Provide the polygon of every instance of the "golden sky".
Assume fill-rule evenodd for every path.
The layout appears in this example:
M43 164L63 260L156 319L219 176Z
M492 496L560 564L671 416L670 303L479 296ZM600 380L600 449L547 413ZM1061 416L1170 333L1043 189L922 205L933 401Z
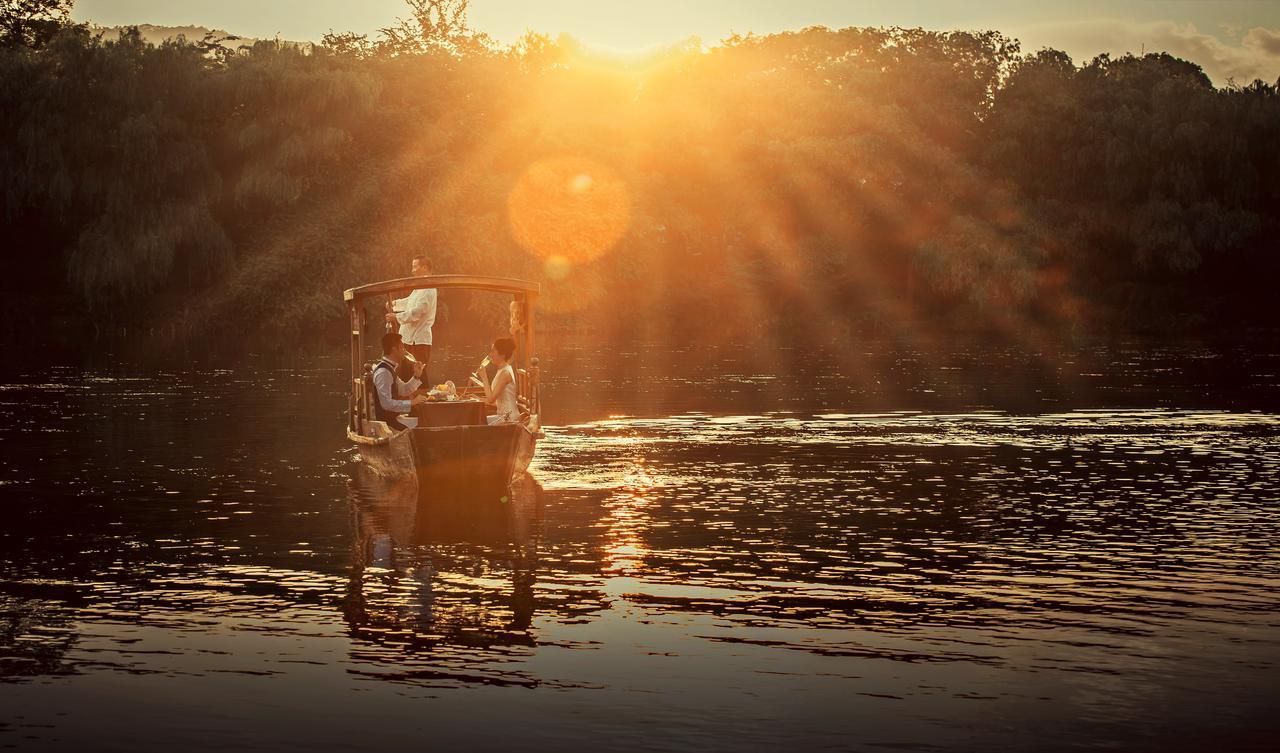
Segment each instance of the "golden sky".
M645 0L471 0L471 25L503 42L513 41L528 29L555 35L566 33L592 46L630 52L697 36L709 45L735 32L768 33L814 25L835 27L893 25L945 29L998 29L1021 39L1028 50L1048 46L1064 49L1079 61L1101 52L1165 50L1197 62L1218 81L1259 77L1271 82L1280 77L1280 2L1245 0L1202 2L1195 0L1009 0L966 2L951 0ZM373 32L406 12L401 0L77 0L74 17L108 26L139 24L207 26L250 37L318 40L327 30Z

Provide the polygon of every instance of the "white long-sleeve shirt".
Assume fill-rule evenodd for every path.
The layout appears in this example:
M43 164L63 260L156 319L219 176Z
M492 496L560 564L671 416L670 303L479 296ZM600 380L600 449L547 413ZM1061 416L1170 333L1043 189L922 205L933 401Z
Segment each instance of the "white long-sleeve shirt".
M432 329L436 315L437 290L433 288L416 289L406 298L393 301L393 308L396 312L396 318L400 324L399 331L402 341L408 344L419 344L428 345L432 344Z
M420 386L420 380L415 377L406 382L401 380L393 373L395 364L386 359L382 360L391 365L393 369L375 368L373 374L373 379L378 398L383 409L392 412L401 414L410 412L412 408L411 400L398 398L396 394L407 395Z

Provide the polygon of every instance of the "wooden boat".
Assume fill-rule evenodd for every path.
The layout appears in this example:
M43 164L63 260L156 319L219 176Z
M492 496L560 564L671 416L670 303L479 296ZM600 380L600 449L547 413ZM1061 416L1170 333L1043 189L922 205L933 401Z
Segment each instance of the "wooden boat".
M414 474L420 486L467 489L508 486L514 476L526 471L542 433L539 424L540 399L538 359L533 356L535 307L539 284L513 279L458 275L435 275L396 279L346 290L344 294L351 326L351 383L347 436L357 446L361 459L376 472L388 478ZM417 425L396 432L377 418L373 407L372 368L376 361L366 362L366 346L380 349L376 342L366 342L367 319L366 302L404 295L421 288L477 290L511 295L511 330L517 344L515 363L517 398L521 415L517 424L486 425L482 390L469 386L458 393L463 402L414 409Z

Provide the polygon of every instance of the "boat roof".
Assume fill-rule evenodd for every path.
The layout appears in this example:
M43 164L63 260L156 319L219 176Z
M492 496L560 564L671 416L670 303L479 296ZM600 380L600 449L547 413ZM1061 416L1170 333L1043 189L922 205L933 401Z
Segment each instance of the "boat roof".
M407 277L369 284L349 289L344 292L344 300L348 302L358 301L364 298L377 295L394 295L424 288L452 288L471 289L504 293L536 295L541 291L539 283L509 278L463 275L432 275L428 276Z

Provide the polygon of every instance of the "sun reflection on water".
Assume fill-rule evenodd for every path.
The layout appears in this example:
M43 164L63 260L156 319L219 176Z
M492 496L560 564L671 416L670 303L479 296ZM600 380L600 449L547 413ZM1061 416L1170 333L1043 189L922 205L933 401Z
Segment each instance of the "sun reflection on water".
M628 576L640 568L647 553L644 535L650 524L647 508L652 504L650 497L653 481L641 458L636 458L629 461L626 469L618 480L617 489L602 503L605 510L605 573L618 576Z

